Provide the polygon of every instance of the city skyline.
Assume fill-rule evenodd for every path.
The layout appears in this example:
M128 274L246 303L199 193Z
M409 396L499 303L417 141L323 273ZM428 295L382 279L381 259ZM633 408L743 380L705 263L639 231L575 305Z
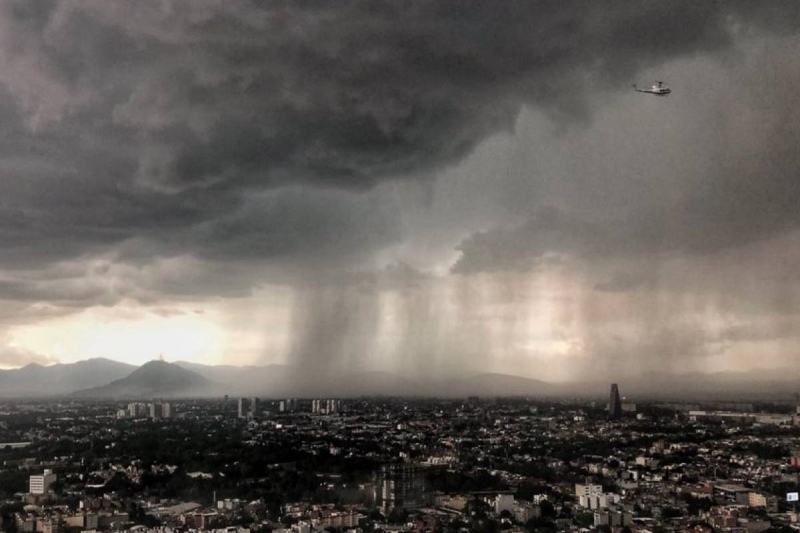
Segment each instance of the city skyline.
M47 3L10 2L0 6L0 114L0 151L6 164L0 183L0 369L103 357L138 365L159 357L205 364L286 365L331 375L351 369L439 378L497 372L550 381L623 381L651 373L732 372L790 367L798 350L800 229L797 151L800 7L777 1L769 9L746 2L716 2L497 4L489 2L345 3L321 6L235 2ZM662 97L633 90L665 79L673 93Z

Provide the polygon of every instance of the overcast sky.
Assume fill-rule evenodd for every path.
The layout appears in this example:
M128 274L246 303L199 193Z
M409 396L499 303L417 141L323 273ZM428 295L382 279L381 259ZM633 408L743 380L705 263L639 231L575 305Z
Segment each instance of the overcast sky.
M19 0L0 3L0 368L105 357L139 364L163 354L167 360L238 364L289 363L314 372L385 370L414 376L502 372L549 380L623 377L640 373L739 370L795 364L800 351L800 2L735 1L390 1L290 2L81 0L73 2ZM647 86L664 79L674 91L667 98L634 92L631 85Z

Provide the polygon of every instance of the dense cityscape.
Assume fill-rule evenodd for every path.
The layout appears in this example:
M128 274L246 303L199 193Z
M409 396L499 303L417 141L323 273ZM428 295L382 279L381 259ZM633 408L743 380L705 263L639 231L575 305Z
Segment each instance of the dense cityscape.
M730 402L626 404L614 384L608 401L517 398L409 399L405 398L311 399L229 398L135 402L91 400L4 401L0 415L0 486L3 532L176 531L287 532L343 531L448 532L465 531L608 532L727 531L749 533L798 530L795 496L800 486L800 458L794 450L800 436L795 407L789 402L755 404Z

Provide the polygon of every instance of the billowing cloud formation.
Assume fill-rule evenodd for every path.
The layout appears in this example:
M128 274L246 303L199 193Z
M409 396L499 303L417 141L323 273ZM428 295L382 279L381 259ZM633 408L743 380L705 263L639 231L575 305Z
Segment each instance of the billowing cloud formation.
M392 357L458 357L462 352L495 353L518 341L530 317L517 307L512 318L494 313L522 290L505 279L478 284L501 289L502 305L458 276L572 270L577 286L610 297L663 287L681 275L658 276L665 256L696 258L789 233L797 224L797 81L795 30L800 10L794 1L755 7L753 2L464 2L460 1L299 3L214 0L121 2L94 0L67 3L38 0L3 3L0 10L0 155L5 164L0 183L0 295L22 322L126 301L155 306L174 300L206 301L214 297L247 297L263 283L286 283L298 289L289 352L302 361L325 357L360 362L378 348ZM629 84L662 68L689 76L668 101L638 100L628 112L617 98ZM504 176L465 170L460 179L442 178L500 136L520 145ZM443 287L404 263L442 271L457 245L459 254ZM595 304L573 293L578 308L557 320L578 325ZM367 340L385 331L412 339L384 349ZM572 351L593 335L583 330L561 343ZM667 337L697 339L703 335L648 335L651 348ZM542 124L556 125L547 135L530 133Z
M306 198L253 200L252 192L300 184L330 188L363 189L389 177L418 176L459 160L488 135L511 127L523 103L539 106L551 112L577 116L586 111L584 86L608 87L630 77L642 64L654 64L689 53L717 49L729 43L739 20L733 7L687 2L587 6L581 3L519 3L498 7L490 2L346 3L329 6L227 2L60 3L39 1L7 3L3 8L0 52L4 141L0 149L14 169L4 181L6 203L1 213L8 229L3 241L6 261L49 260L93 252L135 238L163 244L168 251L208 255L276 257L323 240L346 238L354 228L339 223L353 214L353 201L343 195L313 204ZM389 230L353 242L372 251L398 238ZM341 256L354 251L345 244Z

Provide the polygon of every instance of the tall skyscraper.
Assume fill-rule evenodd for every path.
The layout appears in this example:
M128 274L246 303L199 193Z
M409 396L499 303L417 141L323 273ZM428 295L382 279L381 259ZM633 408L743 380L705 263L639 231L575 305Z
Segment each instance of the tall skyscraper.
M241 418L245 418L247 415L247 399L243 398L239 398L238 401L238 417Z
M611 383L610 396L608 408L609 414L609 419L618 419L622 417L622 405L619 393L618 385L615 383Z

